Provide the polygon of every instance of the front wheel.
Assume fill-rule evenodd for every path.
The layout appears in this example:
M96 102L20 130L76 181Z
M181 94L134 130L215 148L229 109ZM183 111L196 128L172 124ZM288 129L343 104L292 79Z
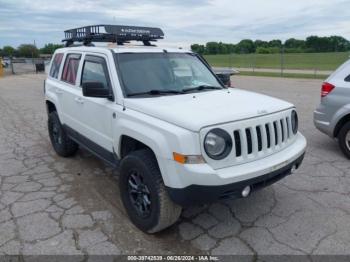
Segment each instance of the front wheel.
M155 156L149 149L142 149L131 153L124 158L120 165L120 176L119 183L122 202L130 219L138 228L147 233L156 233L168 227L176 222L180 215L182 208L173 202L171 200L167 194Z
M341 129L338 136L338 142L341 149L345 156L350 159L350 122L349 122L345 124Z

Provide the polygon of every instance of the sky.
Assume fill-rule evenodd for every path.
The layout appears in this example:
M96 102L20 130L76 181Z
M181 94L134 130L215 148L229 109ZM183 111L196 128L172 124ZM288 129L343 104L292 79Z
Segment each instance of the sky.
M63 31L67 29L94 24L116 24L161 27L165 33L163 44L172 46L188 48L192 43L204 44L209 41L221 41L227 43L236 43L243 39L258 39L263 40L296 38L303 39L310 35L328 36L333 35L340 35L350 40L350 0L208 0L166 0L160 1L140 0L5 0L0 0L0 46L11 45L15 47L23 43L35 43L40 48L46 43L60 43L64 36Z

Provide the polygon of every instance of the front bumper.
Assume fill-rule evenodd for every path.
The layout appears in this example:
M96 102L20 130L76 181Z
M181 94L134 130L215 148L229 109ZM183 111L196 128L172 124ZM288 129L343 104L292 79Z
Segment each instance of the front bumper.
M171 188L167 187L168 194L172 200L179 205L184 207L203 204L213 202L221 199L236 198L242 198L242 191L246 186L250 186L252 192L253 192L268 186L280 180L291 173L292 166L300 167L304 157L304 153L292 162L285 166L279 169L269 173L253 178L237 182L230 184L215 186L191 185L187 187L183 188Z
M165 164L165 168L161 169L165 185L170 188L185 188L192 185L211 186L220 186L234 183L258 177L275 171L290 164L304 154L307 143L305 138L302 134L298 133L295 137L294 141L287 147L280 151L266 157L249 162L218 169L214 169L206 163L202 164L195 164L183 165L171 160L165 160L161 162Z
M247 185L253 185L254 188L258 188L262 185L268 185L282 178L289 173L292 166L301 164L306 148L307 143L305 137L299 132L295 137L294 142L284 149L276 153L261 159L246 163L215 170L207 164L182 165L172 161L168 162L169 172L164 174L170 174L165 181L165 185L170 196L173 201L183 206L194 205L202 203L209 202L228 196L235 196L235 191L239 190L239 192Z

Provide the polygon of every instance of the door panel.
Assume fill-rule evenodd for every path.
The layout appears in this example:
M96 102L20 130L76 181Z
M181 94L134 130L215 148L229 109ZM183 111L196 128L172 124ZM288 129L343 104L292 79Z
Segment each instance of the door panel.
M56 91L60 97L63 119L63 123L76 130L80 130L81 126L79 122L79 119L75 113L77 109L77 103L75 102L75 98L81 95L81 91L77 85L77 78L79 70L80 61L81 61L82 54L74 53L67 53L65 59L61 79L59 86Z
M64 116L64 123L80 133L83 128L79 119L79 115L84 113L82 112L80 107L76 100L76 98L77 98L83 95L81 95L81 90L74 86L70 86L66 84L65 84L60 88L63 92L61 96L62 97L61 99L62 109ZM78 112L76 111L79 110Z
M81 134L85 136L97 144L111 152L113 152L113 142L112 129L113 113L117 106L114 101L103 98L83 97L82 94L74 100L78 109L76 113L82 127L81 130ZM103 83L104 88L108 88L112 91L111 81L110 80L107 59L104 55L86 55L83 62L81 74L81 83L88 81L99 82Z

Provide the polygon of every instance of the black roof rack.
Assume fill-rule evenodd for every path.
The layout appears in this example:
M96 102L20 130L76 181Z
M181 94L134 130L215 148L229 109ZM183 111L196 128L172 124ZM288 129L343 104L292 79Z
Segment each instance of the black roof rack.
M112 42L121 45L127 42L132 41L142 41L146 46L150 46L152 41L156 41L164 38L164 33L160 28L142 27L134 26L112 25L93 25L68 30L64 31L65 33L65 39L62 40L62 42L66 42L65 46L70 46L74 44L74 42L83 42L84 45L91 45L92 42Z

